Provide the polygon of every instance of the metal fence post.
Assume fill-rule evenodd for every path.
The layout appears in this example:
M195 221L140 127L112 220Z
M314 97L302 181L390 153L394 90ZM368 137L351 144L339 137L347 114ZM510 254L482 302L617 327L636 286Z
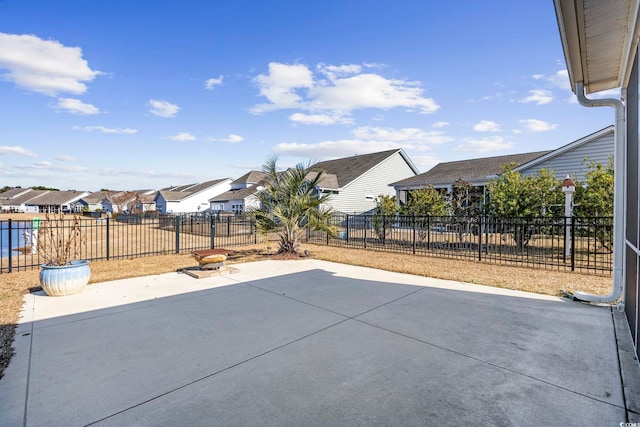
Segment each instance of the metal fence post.
M12 245L13 247L12 240L12 219L8 219L8 250L9 248L8 255L8 272L11 273L12 271Z
M412 225L413 225L412 244L412 252L415 256L416 252L416 217L415 212L412 216L412 221L413 221Z
M180 222L181 218L177 215L174 220L176 242L175 251L176 254L179 254L180 248Z
M107 215L106 222L106 259L110 261L110 219Z
M367 246L367 238L368 220L368 216L364 216L364 247L366 250Z
M346 241L348 244L349 240L350 230L349 218L349 214L346 214Z
M213 215L210 218L210 249L214 249L215 247L215 219Z
M483 217L479 214L478 221L478 261L482 261L482 243L483 223Z
M427 216L427 222L426 226L427 236L427 248L428 252L431 248L430 241L430 216L431 215Z
M570 250L571 256L571 271L575 271L575 222L572 217L571 220L571 225L570 223L571 231L571 246Z

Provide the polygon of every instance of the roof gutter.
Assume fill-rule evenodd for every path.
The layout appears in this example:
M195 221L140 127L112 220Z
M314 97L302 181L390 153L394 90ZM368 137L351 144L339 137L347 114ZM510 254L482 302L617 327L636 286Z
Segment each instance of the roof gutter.
M624 274L623 270L625 247L625 215L624 211L626 171L625 166L626 143L625 106L621 100L612 98L600 99L586 99L583 81L577 81L576 86L576 94L580 104L587 107L597 107L608 106L614 108L615 114L614 190L614 232L613 245L614 249L613 256L613 284L611 292L604 296L588 294L576 290L573 295L580 300L596 303L612 303L618 301L618 310L624 310Z

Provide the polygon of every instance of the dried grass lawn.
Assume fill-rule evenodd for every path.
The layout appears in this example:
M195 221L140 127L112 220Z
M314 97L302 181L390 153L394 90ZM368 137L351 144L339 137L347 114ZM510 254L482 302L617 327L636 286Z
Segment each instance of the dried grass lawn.
M406 254L376 252L358 249L351 249L305 244L302 249L309 249L312 258L391 271L537 293L560 296L563 290L571 292L577 290L597 294L607 294L611 287L611 277L549 270L495 265L471 261L446 259ZM14 327L17 322L24 294L39 289L38 281L39 269L20 271L0 275L0 378L11 357ZM172 272L187 267L195 267L197 263L190 254L179 254L106 261L95 261L90 264L92 272L90 285L96 285L100 282ZM233 247L234 254L226 263L231 264L267 259L268 255L266 244L244 247Z

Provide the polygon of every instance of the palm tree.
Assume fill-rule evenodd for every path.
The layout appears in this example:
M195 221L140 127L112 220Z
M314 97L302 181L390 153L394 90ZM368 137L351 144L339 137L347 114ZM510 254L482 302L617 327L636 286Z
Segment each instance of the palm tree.
M278 172L276 166L278 156L270 156L265 163L263 170L267 175L265 188L255 195L260 203L260 208L254 212L257 227L259 231L265 234L272 232L278 233L280 245L277 254L296 254L300 245L299 240L306 226L315 231L325 231L331 236L335 234L335 227L329 223L332 213L332 209L323 205L328 201L329 194L319 194L318 185L324 175L323 170L315 170L310 162L307 166L300 164L283 172Z

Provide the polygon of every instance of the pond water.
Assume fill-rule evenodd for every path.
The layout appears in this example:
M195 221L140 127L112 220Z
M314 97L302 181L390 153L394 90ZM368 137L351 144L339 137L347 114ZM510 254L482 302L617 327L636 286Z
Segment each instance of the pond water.
M26 246L29 242L25 242L25 237L29 239L32 228L32 221L11 221L11 229L9 229L9 221L0 221L0 257L7 257L10 251ZM11 235L11 249L9 246L9 238Z

